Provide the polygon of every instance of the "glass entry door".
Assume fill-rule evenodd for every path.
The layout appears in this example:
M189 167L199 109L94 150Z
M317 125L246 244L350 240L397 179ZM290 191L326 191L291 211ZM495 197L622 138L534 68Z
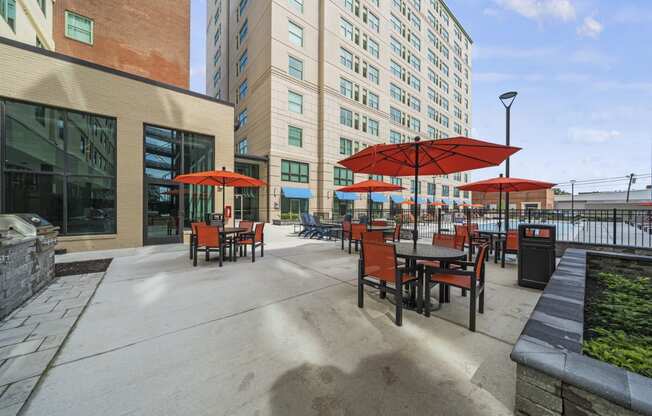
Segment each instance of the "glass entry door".
M146 213L145 236L147 244L159 244L179 242L181 234L180 213L180 193L179 185L173 185L148 182L146 190L146 200L147 208Z

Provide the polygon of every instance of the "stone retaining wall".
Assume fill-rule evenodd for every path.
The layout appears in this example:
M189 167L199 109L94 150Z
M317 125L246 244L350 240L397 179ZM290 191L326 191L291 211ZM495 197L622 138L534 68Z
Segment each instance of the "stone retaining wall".
M48 243L44 244L39 238L34 237L16 240L0 247L0 319L5 317L40 290L54 278L54 244Z

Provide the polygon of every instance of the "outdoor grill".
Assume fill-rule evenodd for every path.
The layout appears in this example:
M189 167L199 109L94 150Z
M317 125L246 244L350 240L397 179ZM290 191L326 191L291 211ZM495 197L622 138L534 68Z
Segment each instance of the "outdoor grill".
M54 278L55 250L59 228L54 226L50 222L36 214L0 214L0 283L3 289L0 293L0 318L6 316L37 292Z
M58 233L58 227L53 226L51 223L37 214L0 214L0 236L4 239L27 237L50 237L54 238Z

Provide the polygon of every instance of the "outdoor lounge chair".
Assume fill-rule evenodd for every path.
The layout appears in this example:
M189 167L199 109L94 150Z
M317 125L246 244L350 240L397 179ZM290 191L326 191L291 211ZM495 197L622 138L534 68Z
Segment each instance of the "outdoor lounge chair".
M397 262L395 245L366 240L362 240L362 254L358 266L358 307L364 308L364 284L380 290L383 299L387 291L395 295L395 322L397 326L402 326L403 292L404 285L417 285L418 303L421 304L421 280L414 276L408 274L398 266Z
M261 257L264 257L264 232L263 232L265 223L257 223L255 227L253 234L249 234L239 241L241 253L243 248L246 257L247 247L251 245L252 259L252 263L255 262L255 251L256 247L260 247Z
M472 267L472 270L448 269L424 267L424 271L426 275L425 284L425 315L430 317L430 291L433 283L440 285L439 298L441 304L447 297L448 286L456 287L470 291L469 301L470 305L469 318L469 329L474 332L476 328L476 298L479 298L478 313L484 313L485 268L485 260L488 249L488 244L482 244L479 248L474 262L457 261L456 263L462 266Z
M210 251L219 251L219 266L222 267L224 258L224 252L227 246L218 227L198 223L196 231L197 231L196 242L193 249L194 252L193 257L193 266L197 266L197 254L200 247L204 249L206 257L206 261L210 261Z
M301 224L303 228L298 234L299 237L304 236L315 228L310 224L309 214L307 213L301 213L300 216Z

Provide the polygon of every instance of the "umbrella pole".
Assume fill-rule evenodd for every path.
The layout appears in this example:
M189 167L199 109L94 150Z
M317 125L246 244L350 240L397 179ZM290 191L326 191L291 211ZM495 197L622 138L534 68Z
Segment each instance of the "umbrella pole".
M502 185L499 185L499 191L498 210L499 215L498 220L498 231L501 231L502 225Z
M371 224L372 207L371 200L371 191L369 191L368 194L368 201L367 199L368 205L368 212L367 227L368 229Z
M225 208L225 185L223 182L222 189L222 194L223 192L222 199L222 209L223 223L224 227L226 225Z
M418 180L419 176L419 143L420 138L417 136L415 139L415 175L414 198L414 218L413 241L413 247L416 251L418 236L418 223L417 225L418 217L418 196L419 184Z

